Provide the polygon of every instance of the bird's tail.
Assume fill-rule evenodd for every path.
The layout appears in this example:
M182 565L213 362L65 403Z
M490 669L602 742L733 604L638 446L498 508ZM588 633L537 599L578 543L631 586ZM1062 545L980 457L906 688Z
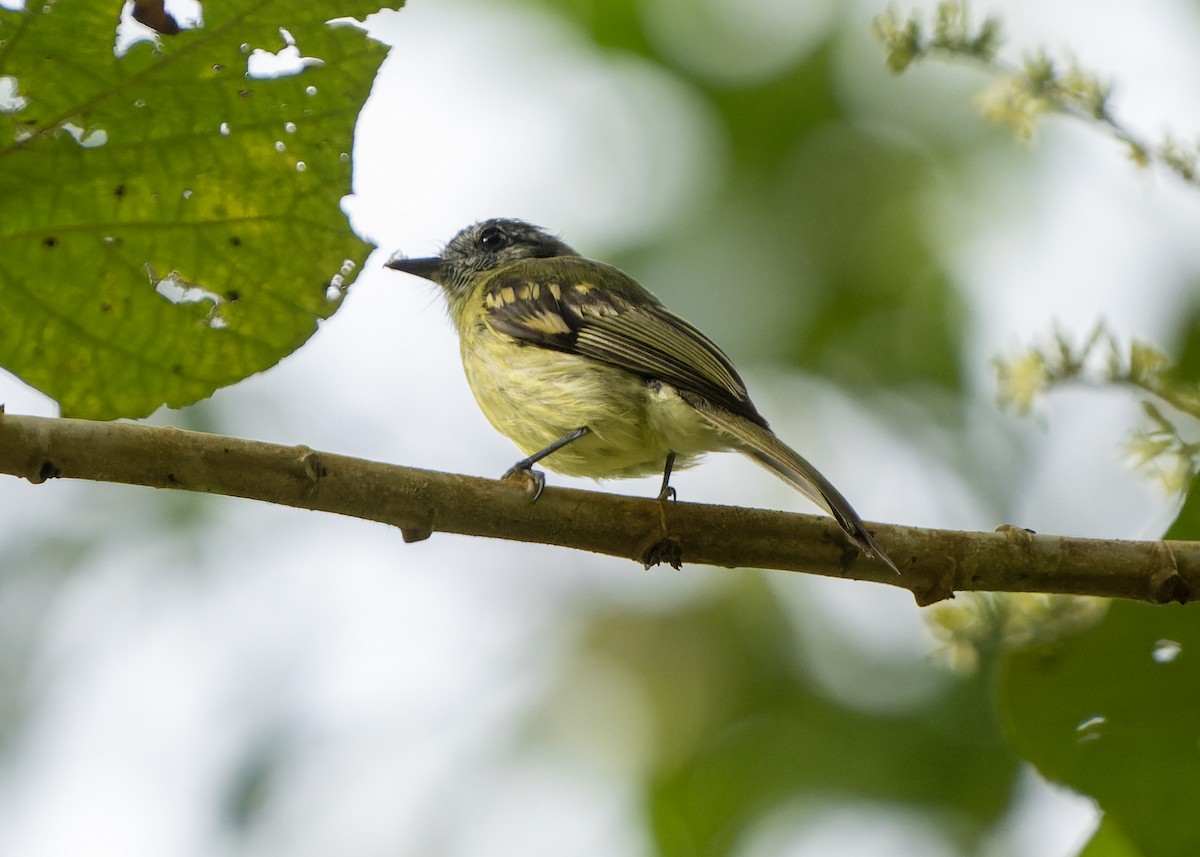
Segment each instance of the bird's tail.
M867 529L861 519L841 493L805 459L778 439L769 429L717 405L702 400L690 402L715 426L732 437L736 448L798 490L833 517L842 529L863 552L882 561L899 574L899 569Z

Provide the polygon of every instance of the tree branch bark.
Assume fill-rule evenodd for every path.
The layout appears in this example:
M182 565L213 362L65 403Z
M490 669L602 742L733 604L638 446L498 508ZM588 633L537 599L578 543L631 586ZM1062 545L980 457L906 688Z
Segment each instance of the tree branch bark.
M73 478L243 497L392 524L411 542L446 532L555 545L642 561L672 554L671 545L686 563L798 571L909 588L921 606L951 597L955 591L1033 592L1117 597L1159 604L1190 601L1200 589L1200 542L1139 542L1042 536L1009 526L991 534L888 525L870 527L903 572L898 576L853 548L830 518L755 509L660 501L549 486L535 503L524 484L409 468L294 447L141 424L17 416L0 412L0 471L39 483L51 478Z

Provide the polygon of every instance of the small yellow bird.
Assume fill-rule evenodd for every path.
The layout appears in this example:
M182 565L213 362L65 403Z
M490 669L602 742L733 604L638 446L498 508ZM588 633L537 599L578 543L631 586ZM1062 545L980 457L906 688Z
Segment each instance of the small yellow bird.
M504 475L526 470L535 478L539 495L545 476L531 468L538 462L562 474L600 479L664 474L659 498L674 496L668 481L673 468L690 466L705 452L735 449L767 468L830 514L860 550L900 572L840 492L806 460L780 441L752 403L743 382L727 356L701 332L669 309L628 275L611 266L586 258L547 232L517 219L489 219L465 228L452 238L440 256L414 259L393 256L386 267L427 278L442 287L457 334L467 380L482 411L495 428L513 441L527 455Z

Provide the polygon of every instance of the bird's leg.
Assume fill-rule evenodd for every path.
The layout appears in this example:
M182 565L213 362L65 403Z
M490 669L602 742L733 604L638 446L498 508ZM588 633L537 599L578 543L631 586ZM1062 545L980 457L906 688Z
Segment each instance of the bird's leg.
M660 515L661 537L651 544L643 551L642 560L646 568L665 562L677 569L681 567L682 559L682 549L678 541L670 535L667 518L668 501L676 499L676 490L668 484L676 456L674 452L668 452L665 464L662 485L658 496Z
M583 426L572 431L535 453L517 462L502 475L501 480L508 479L519 473L527 474L532 480L535 487L533 498L535 502L540 496L545 486L545 476L543 472L533 469L533 465L570 443L582 437L590 432L589 427Z
M673 500L676 499L676 492L674 488L669 485L669 482L676 455L674 452L669 452L666 458L661 487L657 498L661 501L669 499Z

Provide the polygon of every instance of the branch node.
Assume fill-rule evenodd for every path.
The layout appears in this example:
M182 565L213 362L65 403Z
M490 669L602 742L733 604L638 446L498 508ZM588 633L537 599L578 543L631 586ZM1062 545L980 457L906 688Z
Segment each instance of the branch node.
M1169 544L1165 542L1155 542L1151 548L1157 566L1152 570L1148 583L1148 600L1156 604L1165 604L1173 602L1184 604L1191 600L1190 590L1179 571L1177 559Z
M1003 535L1009 540L1028 548L1032 545L1032 536L1036 535L1036 531L1028 528L1017 525L1009 524L1002 524L995 528L995 532Z
M328 475L328 470L320 456L316 451L305 445L294 447L300 459L305 477L313 484Z
M918 607L927 607L945 600L951 600L955 598L954 590L942 586L939 581L922 586L916 586L911 590Z
M423 502L421 508L408 515L403 523L396 522L396 525L400 530L403 541L408 544L424 541L430 538L436 530L434 523L435 519L434 513L427 502Z
M913 583L910 588L918 607L926 607L944 600L949 600L955 598L954 583L957 564L953 558L946 557L926 569L923 580Z
M434 531L431 525L423 525L419 527L400 527L402 538L405 543L411 544L429 539Z
M61 474L60 470L51 460L43 460L37 471L26 474L26 478L33 484L40 484L49 479L58 478Z

